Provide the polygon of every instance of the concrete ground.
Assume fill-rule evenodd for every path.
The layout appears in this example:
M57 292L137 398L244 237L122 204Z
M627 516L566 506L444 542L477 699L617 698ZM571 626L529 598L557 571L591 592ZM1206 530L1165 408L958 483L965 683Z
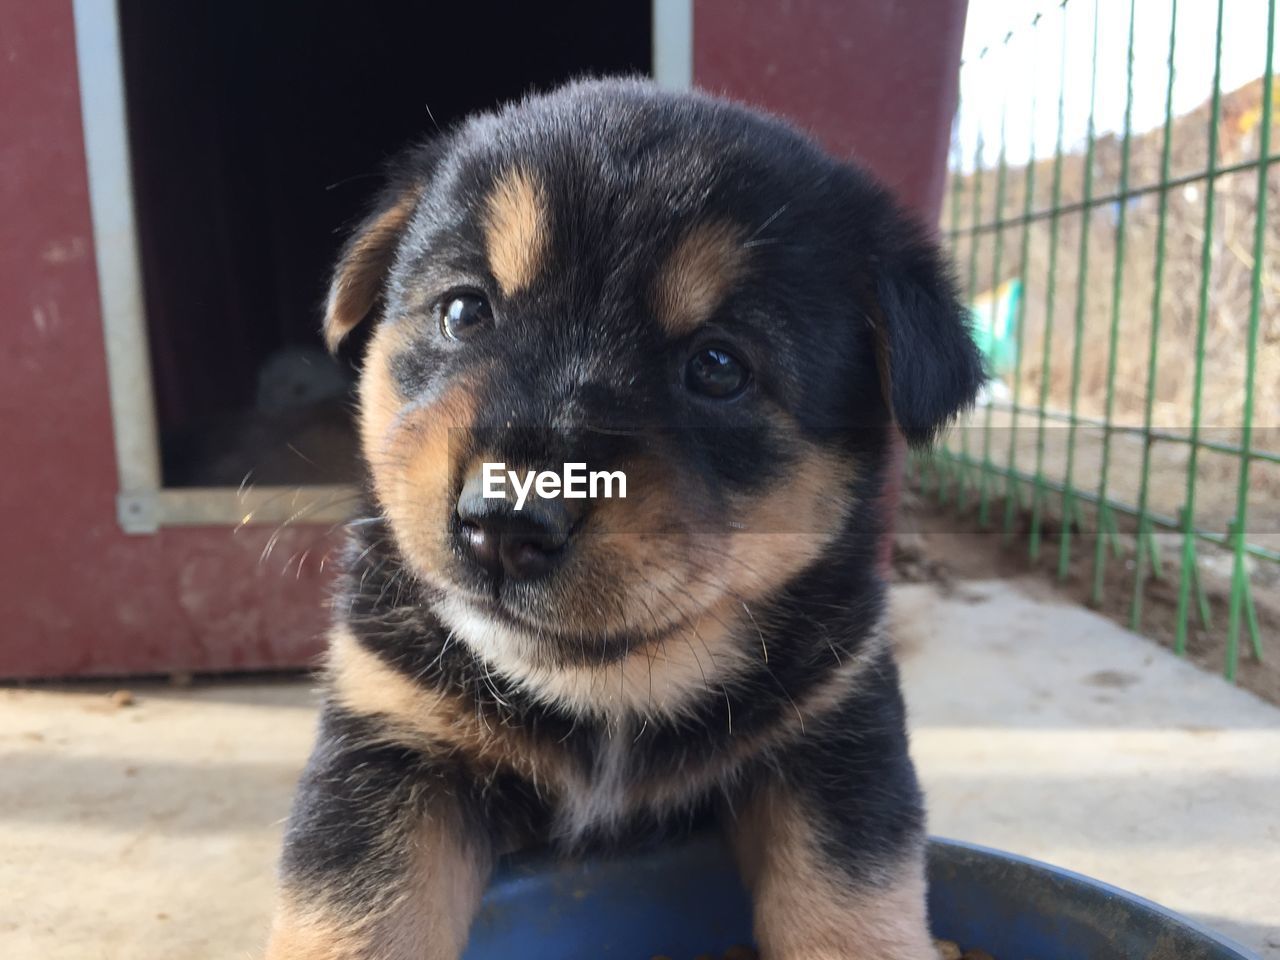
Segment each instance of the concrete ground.
M933 832L1014 850L1107 880L1194 916L1275 960L1280 952L1280 712L1087 611L1048 597L1029 582L976 581L945 591L929 584L898 587L895 607L913 723L913 749L929 792ZM273 863L294 779L313 735L314 697L307 683L224 684L186 689L134 686L132 704L101 691L0 690L0 956L10 960L204 960L253 957L263 938L271 901Z

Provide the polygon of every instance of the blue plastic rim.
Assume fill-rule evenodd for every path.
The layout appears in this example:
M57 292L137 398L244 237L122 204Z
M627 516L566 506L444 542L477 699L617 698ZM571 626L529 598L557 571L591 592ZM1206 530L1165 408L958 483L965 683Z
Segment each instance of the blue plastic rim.
M501 870L488 890L464 960L602 960L646 960L657 955L688 960L702 953L717 956L732 945L751 943L750 905L729 853L717 836L700 836L684 844L618 859L563 863L537 856L512 862ZM998 960L1126 960L1172 958L1183 960L1257 960L1256 955L1182 917L1141 898L1089 878L1028 859L969 844L934 839L929 850L930 913L934 936L988 951Z

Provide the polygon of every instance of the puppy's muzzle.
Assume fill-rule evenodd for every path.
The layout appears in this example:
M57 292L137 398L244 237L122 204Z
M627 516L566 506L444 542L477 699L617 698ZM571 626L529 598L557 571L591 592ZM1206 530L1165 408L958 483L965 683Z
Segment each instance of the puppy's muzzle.
M570 502L560 498L540 498L533 491L518 512L511 499L484 497L482 474L477 470L468 477L458 498L456 510L460 523L458 529L458 545L463 556L485 576L496 582L505 578L523 581L545 576L561 564L570 547L569 542L574 528L584 509L579 501Z

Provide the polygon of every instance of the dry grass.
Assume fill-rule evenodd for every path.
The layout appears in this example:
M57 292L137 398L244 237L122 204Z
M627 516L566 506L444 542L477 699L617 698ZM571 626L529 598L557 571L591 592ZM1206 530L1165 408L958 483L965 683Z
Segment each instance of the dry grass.
M1167 190L1163 294L1158 305L1160 325L1154 382L1147 375L1152 336L1160 191L1149 192L1128 201L1123 264L1116 263L1119 202L1062 214L1057 220L1057 260L1052 296L1049 283L1053 219L1037 219L1028 226L1026 271L1021 263L1022 225L1004 229L1002 262L995 264L996 231L957 237L953 248L961 278L974 294L1022 275L1026 299L1021 368L1005 377L1022 404L1066 411L1072 408L1073 364L1079 351L1079 386L1074 409L1086 416L1106 415L1112 323L1117 327L1112 417L1117 424L1142 425L1148 392L1155 427L1186 434L1192 423L1206 212L1206 181L1202 179ZM1207 439L1238 443L1244 418L1247 333L1251 307L1254 234L1258 202L1258 171L1251 169L1218 176L1210 239L1201 407L1201 427ZM1271 170L1265 192L1266 220L1253 416L1255 449L1280 451L1280 169ZM1218 166L1227 167L1257 159L1261 80L1223 96L1219 133ZM1239 462L1234 456L1204 450L1197 465L1198 524L1221 533L1234 513ZM1171 176L1195 176L1207 167L1210 111L1207 103L1173 122ZM1250 483L1251 540L1280 532L1280 466L1254 461ZM1175 514L1183 501L1189 462L1186 444L1160 443L1153 448L1156 506ZM1159 129L1132 138L1129 182L1132 190L1159 183L1164 133ZM1110 134L1097 140L1091 194L1096 198L1119 192L1121 140ZM1141 441L1117 440L1112 489L1117 499L1136 503ZM1078 153L1063 157L1059 206L1077 203L1084 197L1085 157ZM1024 167L1008 170L1004 219L1022 216L1029 172ZM1050 159L1035 164L1032 210L1051 208L1054 162ZM980 224L995 220L995 171L982 172ZM962 229L972 222L974 174L951 182L959 195ZM1098 455L1077 456L1075 482L1087 488L1097 484ZM1121 269L1118 311L1112 308L1115 269ZM1046 473L1056 469L1065 469L1065 456L1046 460ZM1012 438L1003 441L1025 447L1027 430Z

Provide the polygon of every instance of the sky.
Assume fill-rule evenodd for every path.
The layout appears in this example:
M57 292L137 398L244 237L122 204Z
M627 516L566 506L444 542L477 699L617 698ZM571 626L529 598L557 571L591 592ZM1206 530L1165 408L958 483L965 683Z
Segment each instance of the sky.
M1088 128L1094 14L1098 21L1095 120L1097 134L1123 131L1126 96L1126 59L1130 19L1130 0L1069 0L1063 8L1054 0L970 0L963 55L960 120L954 147L962 152L964 168L972 168L980 130L986 145L986 165L993 164L998 147L1001 106L1007 97L1005 124L1009 164L1024 164L1034 143L1036 157L1045 158L1053 154L1058 126L1058 90L1065 66L1064 147L1069 152L1082 148ZM1132 126L1135 135L1159 126L1164 122L1170 38L1170 0L1134 0L1135 16ZM1175 46L1174 114L1186 113L1206 101L1212 92L1218 0L1178 0ZM1221 88L1226 93L1263 74L1266 52L1267 0L1224 0Z

